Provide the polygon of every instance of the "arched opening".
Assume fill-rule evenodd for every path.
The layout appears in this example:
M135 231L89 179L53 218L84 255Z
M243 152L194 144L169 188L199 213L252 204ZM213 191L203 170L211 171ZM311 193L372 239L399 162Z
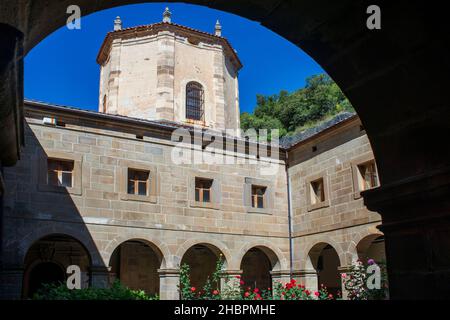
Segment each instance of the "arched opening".
M113 280L117 279L125 286L131 289L138 290L142 290L151 295L159 294L159 286L160 288L158 269L161 267L163 256L159 249L155 246L146 242L137 240L131 240L123 243L115 249L110 259L111 275Z
M316 288L311 288L316 290L320 289L322 285L327 288L328 292L334 295L338 295L338 292L342 292L341 285L341 279L340 274L338 269L340 265L340 260L338 255L335 249L330 245L326 243L316 244L308 253L308 260L309 267L311 267L315 270L317 277L317 283L315 284Z
M200 83L196 82L189 82L186 86L186 119L192 120L199 121L203 120L204 114L204 91L203 87Z
M369 259L373 259L377 263L385 263L386 261L384 235L370 235L364 238L358 243L357 248L358 258L365 264Z
M207 281L211 276L214 272L216 267L217 261L223 257L222 252L216 247L212 245L206 244L198 244L189 248L183 256L181 262L181 266L185 264L189 265L190 269L190 280L192 286L199 289L203 288Z
M78 240L66 235L52 235L43 238L35 242L29 249L25 258L25 268L23 286L23 296L27 298L32 298L35 293L41 288L43 284L64 283L67 277L66 272L68 266L73 265L79 266L82 273L82 287L88 287L90 279L89 272L90 272L91 258L88 252L85 248Z
M244 282L246 287L250 287L252 290L257 288L261 290L266 290L272 287L272 277L271 272L278 263L278 259L276 255L269 249L265 248L254 247L246 252L241 262L241 270L243 271L242 278Z

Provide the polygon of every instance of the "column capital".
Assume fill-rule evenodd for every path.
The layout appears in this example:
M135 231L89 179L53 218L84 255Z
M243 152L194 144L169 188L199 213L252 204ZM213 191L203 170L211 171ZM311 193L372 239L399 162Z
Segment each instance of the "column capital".
M222 270L220 273L221 275L226 276L241 276L243 274L243 270Z
M180 271L179 269L171 268L169 269L158 269L157 271L160 277L179 277L180 273Z
M352 270L352 266L350 265L346 265L348 266L339 266L338 269L339 273L346 273L351 271Z
M315 276L317 275L317 271L313 269L304 269L302 270L293 270L292 275L294 277L298 277L309 276L314 275Z
M278 270L274 271L272 271L269 273L273 276L271 277L290 277L291 273L290 270Z

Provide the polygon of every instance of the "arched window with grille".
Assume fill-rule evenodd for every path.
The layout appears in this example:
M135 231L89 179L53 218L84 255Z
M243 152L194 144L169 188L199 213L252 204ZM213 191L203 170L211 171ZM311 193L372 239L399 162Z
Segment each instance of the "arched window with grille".
M186 87L186 118L192 120L202 121L204 116L204 93L203 86L196 82L189 82Z

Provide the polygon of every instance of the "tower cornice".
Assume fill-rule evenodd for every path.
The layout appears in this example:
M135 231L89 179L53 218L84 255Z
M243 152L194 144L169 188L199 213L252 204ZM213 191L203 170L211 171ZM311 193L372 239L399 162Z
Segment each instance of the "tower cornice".
M169 31L181 36L188 38L192 42L200 42L212 44L218 44L222 46L226 55L228 56L238 72L243 66L236 52L226 38L177 24L164 22L155 23L155 24L140 26L109 32L105 38L97 57L97 63L101 65L107 60L112 44L115 39L128 39L142 37L156 34L162 31Z

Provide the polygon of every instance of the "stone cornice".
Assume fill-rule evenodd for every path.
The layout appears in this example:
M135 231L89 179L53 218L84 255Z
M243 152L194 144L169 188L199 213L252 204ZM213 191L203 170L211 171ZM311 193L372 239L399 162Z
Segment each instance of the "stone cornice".
M223 37L218 36L180 25L172 23L166 23L162 22L154 24L134 27L108 33L101 47L97 57L97 63L101 65L107 60L112 44L115 39L127 39L147 36L156 34L163 31L167 31L175 33L177 35L185 37L191 42L197 43L201 42L211 44L217 44L222 46L226 55L228 56L238 72L243 66L237 54L227 39Z

